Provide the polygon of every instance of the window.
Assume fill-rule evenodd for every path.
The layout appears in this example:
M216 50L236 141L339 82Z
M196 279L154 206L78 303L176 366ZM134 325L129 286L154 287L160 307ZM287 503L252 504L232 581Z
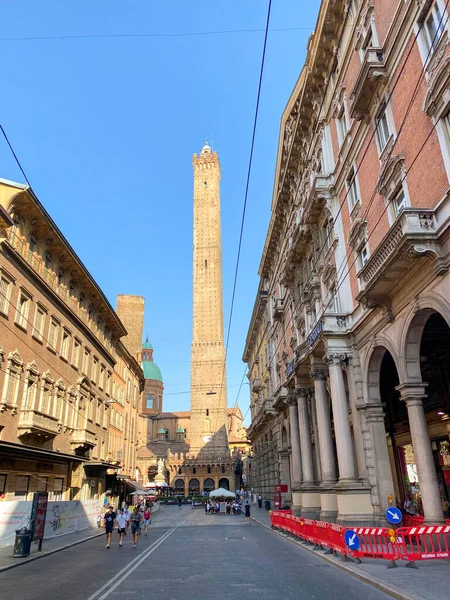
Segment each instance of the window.
M350 208L350 211L352 211L354 207L358 204L359 200L358 188L357 187L356 176L354 168L351 168L346 181L347 195L348 200Z
M105 386L105 365L101 365L100 368L100 374L99 383L99 387L103 390Z
M63 330L61 344L61 352L60 352L62 359L63 357L66 361L68 359L69 349L69 345L70 337L69 333L65 330Z
M348 131L348 126L344 104L343 104L338 115L335 120L336 120L336 125L339 147L341 147L345 139L346 135Z
M31 252L36 252L38 247L36 235L33 233L32 233L29 238L29 247Z
M209 464L207 467L207 473L210 474L211 474L211 467Z
M209 409L206 409L206 415L208 418L209 414Z
M48 481L48 477L40 476L39 477L36 482L36 491L39 492L45 492L47 491Z
M423 27L422 29L424 42L428 53L432 50L434 51L440 40L440 38L444 30L444 21L437 1L432 4L423 21Z
M15 499L22 500L26 500L28 492L29 486L29 476L17 475L16 480L16 488L14 494Z
M0 494L5 494L6 492L6 485L7 475L5 474L0 474Z
M376 118L376 132L379 149L380 155L385 147L391 135L388 119L386 111L386 104L383 104Z
M89 350L85 349L83 357L83 361L82 370L83 374L87 376L88 374L88 369L90 354Z
M196 472L196 467L193 467L192 470L192 472L195 476Z
M50 495L50 500L53 501L60 501L62 500L64 484L64 478L55 477L55 478L53 486L53 491Z
M26 329L28 318L30 303L30 298L22 292L20 295L16 315L16 321L15 319L16 324L24 329Z
M97 382L98 370L98 359L94 357L93 360L92 371L91 376L91 380L95 383Z
M358 263L359 269L361 269L365 266L368 261L369 257L369 253L367 244L365 244L358 252Z
M0 312L6 315L8 314L12 285L12 281L5 275L1 273L0 280Z
M53 349L56 349L57 340L58 336L58 331L59 323L52 316L50 323L48 337L48 346Z
M42 387L41 396L41 400L40 411L41 413L50 415L51 413L51 389L52 388L47 385L46 385Z
M365 36L362 41L359 49L359 53L361 61L364 61L367 49L373 47L373 34L372 29L370 26L367 31Z
M79 340L75 339L74 338L72 357L72 365L76 368L78 369L79 365L80 355L81 342Z
M327 310L328 310L333 313L340 313L340 305L339 301L338 292L335 285L330 290L329 295L329 299L327 303Z
M20 369L16 367L10 366L9 368L7 385L6 392L4 400L6 404L11 405L17 405L17 397L19 385L21 374Z
M397 217L403 209L407 206L406 197L404 191L401 186L394 195L390 201L395 217Z
M52 263L52 258L49 252L46 252L45 255L44 260L45 268L48 269L52 269L53 261Z
M45 321L45 310L38 305L36 308L34 323L33 330L33 337L41 342L43 338L43 333Z
M151 394L147 394L146 404L146 408L149 409L153 409L154 407L154 396Z

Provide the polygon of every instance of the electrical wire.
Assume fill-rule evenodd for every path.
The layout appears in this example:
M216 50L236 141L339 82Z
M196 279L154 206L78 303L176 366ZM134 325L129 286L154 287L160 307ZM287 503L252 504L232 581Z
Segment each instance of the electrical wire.
M208 31L169 33L151 33L111 34L87 34L71 35L49 36L33 36L11 37L0 37L0 42L37 41L66 40L95 39L109 39L152 38L170 38L197 37L234 34L249 33L257 33L264 32L264 29L253 28L243 29L237 29ZM303 26L299 27L273 28L269 31L273 32L308 31L312 32L315 28Z
M270 22L272 0L268 0L266 23L264 33L264 39L261 59L257 92L252 132L249 158L246 181L238 245L230 309L225 346L225 353L223 361L222 380L220 387L219 407L222 400L222 396L226 374L226 366L234 307L242 244L249 187L252 169L255 142L259 111L267 45ZM217 429L219 414L217 411L214 433ZM213 437L213 448L214 446L214 435Z

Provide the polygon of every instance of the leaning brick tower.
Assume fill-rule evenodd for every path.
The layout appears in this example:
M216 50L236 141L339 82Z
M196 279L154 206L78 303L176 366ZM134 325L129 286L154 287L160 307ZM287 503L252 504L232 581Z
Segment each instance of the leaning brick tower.
M220 167L218 154L205 144L199 155L193 154L194 186L193 261L193 335L191 351L191 415L190 452L203 457L214 456L225 456L229 454L227 428L227 405L223 314L220 206Z

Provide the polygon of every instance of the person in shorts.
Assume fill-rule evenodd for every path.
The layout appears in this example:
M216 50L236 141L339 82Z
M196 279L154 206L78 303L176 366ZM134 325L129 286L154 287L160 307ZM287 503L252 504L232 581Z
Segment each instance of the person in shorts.
M144 535L147 536L148 528L151 522L151 515L149 507L144 510L143 516L144 530Z
M110 548L111 535L114 527L114 522L116 518L116 514L113 510L113 508L110 504L107 511L104 516L105 530L107 542L106 545L106 549Z
M123 543L124 536L126 531L127 521L127 517L123 508L120 508L118 516L117 514L117 519L119 538L119 547L122 547Z
M246 523L250 524L250 503L248 499L245 502L244 506L245 514L245 519Z
M140 511L138 506L136 506L135 509L131 515L130 519L131 525L131 529L133 540L133 547L136 547L140 531L140 526L142 518L142 514Z

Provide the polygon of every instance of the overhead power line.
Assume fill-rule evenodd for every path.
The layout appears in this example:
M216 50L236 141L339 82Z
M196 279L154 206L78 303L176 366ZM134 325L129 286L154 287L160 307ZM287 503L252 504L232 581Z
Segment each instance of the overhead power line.
M63 40L102 39L163 38L199 37L206 36L224 35L248 33L256 33L265 32L265 29L249 28L247 29L236 29L209 31L166 33L157 32L145 33L134 33L124 34L126 33L111 34L107 33L103 34L88 34L45 36L34 36L0 37L0 41L8 42L13 41L40 41ZM314 26L308 27L297 27L274 28L269 31L273 32L306 31L313 32Z

